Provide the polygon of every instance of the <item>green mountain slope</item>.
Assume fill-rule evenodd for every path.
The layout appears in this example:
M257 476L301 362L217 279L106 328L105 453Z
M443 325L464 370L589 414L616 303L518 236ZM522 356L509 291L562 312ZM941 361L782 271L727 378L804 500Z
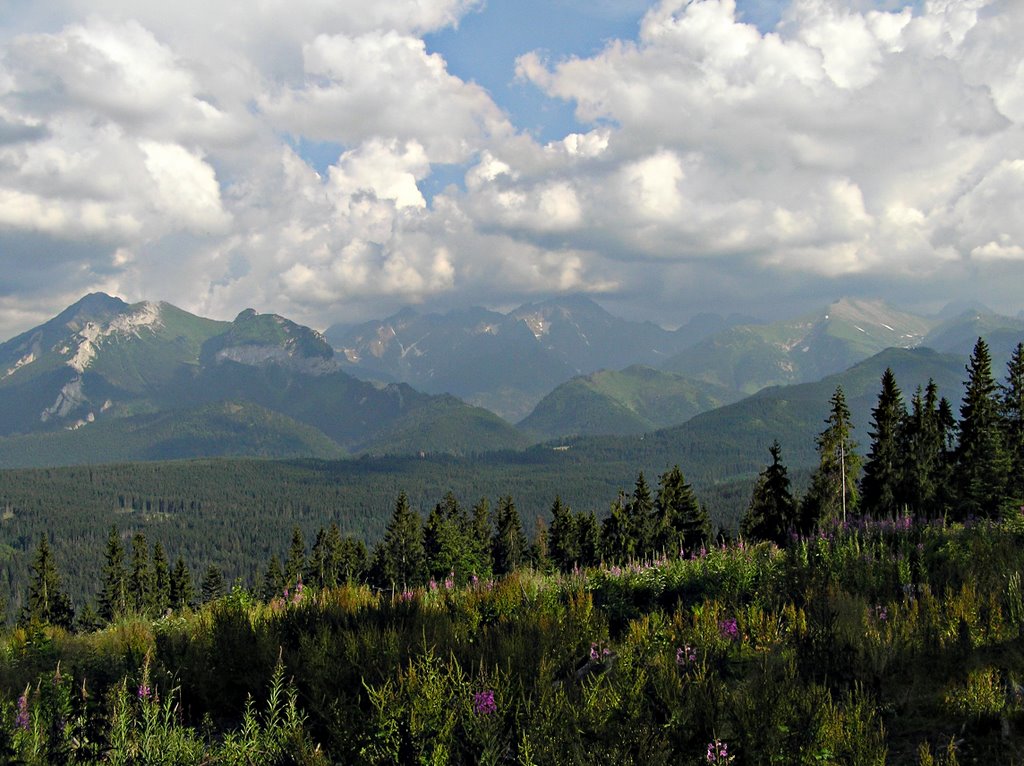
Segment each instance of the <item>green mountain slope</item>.
M751 325L732 328L679 353L662 365L662 369L681 374L747 393L753 393L767 386L807 382L838 372L889 347L914 347L920 343L932 324L930 320L893 309L878 301L843 299L816 313L795 320L766 325Z
M570 435L635 434L679 424L697 414L736 400L740 395L716 385L641 366L633 366L621 371L603 371L575 378L557 388L543 399L529 416L517 425L521 429L547 439Z
M165 303L128 303L97 293L83 299L51 321L0 346L0 465L52 465L92 461L164 459L170 457L237 455L272 456L333 456L371 447L376 450L469 452L524 446L525 440L508 423L452 398L423 394L402 383L385 385L358 380L342 371L332 349L321 334L276 315L245 310L232 322L218 322L197 317ZM223 419L223 402L241 405L247 417Z
M167 410L159 413L108 419L74 430L21 435L0 439L0 465L11 468L50 465L100 464L138 460L170 460L199 457L234 457L245 456L270 458L315 457L327 459L342 457L346 452L317 429L248 402L224 402L205 405L187 410Z

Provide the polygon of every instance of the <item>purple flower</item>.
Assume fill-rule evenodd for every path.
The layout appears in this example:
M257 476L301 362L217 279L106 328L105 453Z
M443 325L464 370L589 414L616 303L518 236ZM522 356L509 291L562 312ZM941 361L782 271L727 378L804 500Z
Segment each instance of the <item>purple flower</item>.
M18 698L17 705L17 712L15 720L15 726L26 731L30 728L30 718L28 710L28 704L26 695L22 695Z
M598 661L600 657L599 649L597 643L591 643L590 654L590 659L593 661Z
M450 590L454 588L455 580L454 571L451 571L447 577L444 582L444 586L446 590Z
M151 695L151 690L148 684L144 682L140 684L137 690L137 695L140 700L144 699L148 699Z
M696 662L697 656L695 650L687 644L683 647L677 647L676 658L677 665L682 666L687 664Z
M480 715L489 715L496 712L497 708L493 690L485 690L474 694L473 703L473 709L475 714Z
M723 763L728 764L733 760L728 753L728 744L717 739L707 745L706 759L708 763Z
M733 641L739 639L739 632L737 620L734 618L727 618L719 621L719 629L720 635L723 639Z

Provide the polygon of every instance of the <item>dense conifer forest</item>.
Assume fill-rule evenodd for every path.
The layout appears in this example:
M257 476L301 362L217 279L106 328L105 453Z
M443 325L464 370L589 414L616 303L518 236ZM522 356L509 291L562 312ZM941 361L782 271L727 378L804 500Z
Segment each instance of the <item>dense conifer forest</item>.
M816 446L819 464L795 492L780 443L772 444L739 519L719 516L677 465L636 473L628 490L612 475L569 474L581 484L558 484L559 461L583 461L549 449L542 458L520 457L523 472L504 475L504 492L487 476L464 501L433 471L411 499L402 482L439 460L398 460L368 488L343 480L310 482L306 463L233 463L236 478L227 483L217 462L5 473L5 577L10 591L1 670L0 753L30 763L736 763L935 764L1024 762L1024 347L1018 345L1001 384L994 378L987 346L977 341L958 414L930 383L905 397L890 369L883 376L864 450L856 441L842 388L835 389ZM31 477L65 485L64 502L32 496ZM545 503L543 513L522 514L523 498ZM328 510L342 503L361 511L337 516ZM188 495L179 477L188 474L197 490ZM574 499L589 480L586 505Z

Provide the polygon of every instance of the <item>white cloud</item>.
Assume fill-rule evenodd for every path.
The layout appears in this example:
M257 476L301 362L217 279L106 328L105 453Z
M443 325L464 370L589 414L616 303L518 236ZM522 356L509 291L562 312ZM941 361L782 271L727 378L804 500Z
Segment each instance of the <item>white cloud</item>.
M101 285L133 299L160 298L223 317L251 304L323 326L344 306L374 313L386 302L419 301L446 294L463 303L556 290L661 294L666 305L715 300L785 283L795 292L820 280L926 277L946 287L969 271L978 280L1019 263L1024 244L1024 58L1019 43L1024 7L1018 0L929 0L920 10L883 11L861 0L795 0L768 34L740 21L733 0L663 0L650 6L634 40L611 40L593 56L556 59L525 51L515 69L520 84L573 104L581 129L541 145L515 125L487 90L453 73L423 35L457 25L478 0L329 0L156 4L114 0L54 0L19 17L19 32L0 33L0 244L46 242L47 257L19 262L18 281L53 303ZM430 177L441 163L466 167L464 183L430 197ZM0 335L26 321L26 305L8 297L0 300ZM299 155L316 141L338 147L314 164Z

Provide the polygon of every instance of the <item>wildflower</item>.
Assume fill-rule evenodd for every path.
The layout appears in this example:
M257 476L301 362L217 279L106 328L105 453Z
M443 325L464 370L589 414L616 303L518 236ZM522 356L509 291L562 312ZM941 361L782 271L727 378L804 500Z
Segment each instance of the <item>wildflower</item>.
M478 576L474 573L471 577L471 582L474 587L478 586L479 580Z
M446 590L450 590L454 588L455 580L454 571L452 570L447 577L444 582L444 586Z
M485 690L474 694L473 703L473 709L475 714L480 715L489 715L496 712L497 708L493 690Z
M677 647L676 660L677 665L682 666L688 663L696 662L697 657L694 649L688 645L683 646L685 647Z
M149 699L151 695L151 689L147 683L143 682L138 687L137 691L137 695L140 700Z
M15 726L26 731L30 728L30 719L28 709L28 703L26 695L24 694L18 698L17 705L17 713L15 719Z
M402 602L408 602L412 601L414 597L414 593L409 590L403 590L399 595L399 600Z
M432 591L436 591L438 587L438 585L434 578L431 578L429 582L429 590Z
M595 643L591 643L590 654L590 659L595 662L599 660L600 657L598 645Z
M733 641L739 638L739 632L737 620L734 618L727 618L719 621L719 632L721 637L726 640Z
M720 763L727 764L732 762L733 758L728 754L728 744L716 739L712 742L708 743L706 755L706 759L708 763Z

